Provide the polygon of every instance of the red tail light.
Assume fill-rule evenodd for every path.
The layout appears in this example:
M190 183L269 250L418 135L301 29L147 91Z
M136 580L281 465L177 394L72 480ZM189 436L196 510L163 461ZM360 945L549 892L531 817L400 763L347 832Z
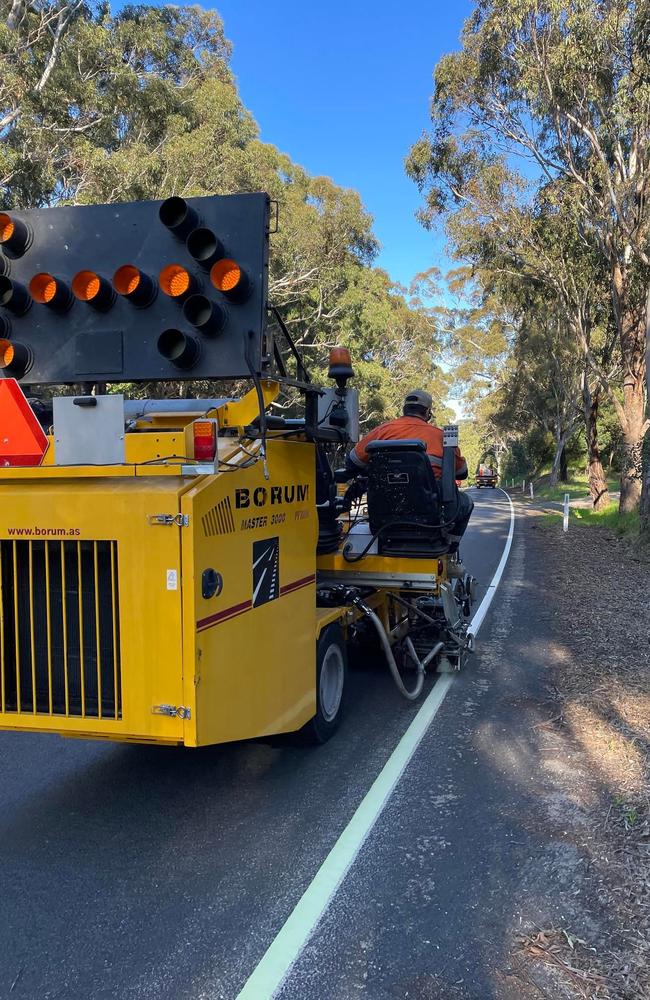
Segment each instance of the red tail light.
M210 420L198 420L193 423L193 432L194 456L195 460L205 462L211 462L215 459L217 444L217 430L216 421Z

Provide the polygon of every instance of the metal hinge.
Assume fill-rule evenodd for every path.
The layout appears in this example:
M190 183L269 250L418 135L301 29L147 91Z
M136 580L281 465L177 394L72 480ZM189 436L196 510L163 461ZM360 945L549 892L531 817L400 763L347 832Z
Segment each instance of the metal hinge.
M175 515L169 514L157 514L148 516L148 521L150 525L160 524L160 525L185 527L189 526L190 520L189 516L179 513Z
M184 706L175 706L168 704L161 704L152 707L152 714L157 715L162 715L185 720L189 720L191 717L191 708Z

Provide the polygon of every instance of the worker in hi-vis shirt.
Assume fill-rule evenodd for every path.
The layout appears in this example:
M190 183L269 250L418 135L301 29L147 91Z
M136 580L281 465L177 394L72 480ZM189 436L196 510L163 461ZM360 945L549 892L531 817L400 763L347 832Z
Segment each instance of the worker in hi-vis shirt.
M359 441L348 455L347 468L351 474L360 474L367 467L368 461L367 445L374 440L419 440L424 442L435 477L440 478L442 473L443 435L442 429L430 423L432 415L432 396L423 390L414 390L406 396L403 408L403 416L389 421L375 428ZM449 533L451 544L450 552L455 552L469 521L474 505L468 494L457 491L457 502L456 517ZM465 480L468 475L467 463L461 454L459 448L455 448L455 480Z

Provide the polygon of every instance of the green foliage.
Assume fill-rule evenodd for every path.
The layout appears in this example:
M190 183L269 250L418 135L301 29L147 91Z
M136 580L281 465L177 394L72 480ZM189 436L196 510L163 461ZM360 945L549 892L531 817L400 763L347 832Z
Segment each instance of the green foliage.
M459 440L461 451L466 460L468 468L470 480L477 468L481 460L486 449L486 444L484 440L481 426L475 421L466 419L459 421Z
M502 475L506 478L513 478L517 481L524 479L529 480L538 476L544 468L548 468L552 462L554 451L554 444L552 436L541 428L533 427L532 429L513 440L504 462Z
M650 71L650 8L645 0L517 0L509 3L479 0L464 27L461 51L445 56L436 67L430 131L412 147L406 168L423 193L422 222L431 227L442 214L457 258L470 264L486 295L496 295L517 317L524 298L538 298L535 307L542 317L550 310L564 315L566 331L574 340L574 352L563 352L556 365L568 390L579 376L586 414L589 400L605 393L619 423L625 505L632 507L638 498L640 443L649 423L644 418L644 303L650 272L650 130ZM515 369L521 401L529 394L527 410L542 414L543 402L536 390L539 378L522 385L520 364ZM524 162L523 175L512 169L517 155ZM612 334L618 337L619 364ZM574 392L563 393L568 404Z
M28 6L23 0L0 0L0 203L6 208L108 202L264 190L279 204L279 231L272 236L269 299L277 306L315 374L324 374L329 346L341 342L352 348L363 405L363 420L368 425L397 413L406 390L417 386L431 391L442 418L448 382L439 365L439 332L431 312L396 288L385 273L371 267L378 249L371 220L356 192L340 187L327 178L311 176L273 146L260 142L256 123L241 102L229 64L230 48L218 13L198 7L130 5L113 14L107 4L78 0L40 0ZM214 394L215 386L198 382L185 387L189 392ZM176 394L181 387L172 384L155 389Z

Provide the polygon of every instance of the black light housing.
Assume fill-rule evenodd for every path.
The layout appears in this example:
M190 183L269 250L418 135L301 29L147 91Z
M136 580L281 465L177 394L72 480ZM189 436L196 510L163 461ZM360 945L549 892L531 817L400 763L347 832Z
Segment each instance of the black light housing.
M192 368L198 360L201 352L200 343L196 338L175 328L169 328L160 334L157 345L159 353L176 367L185 370Z
M186 240L186 246L189 253L203 269L209 270L216 261L224 257L224 249L220 239L209 229L202 226L191 231Z
M185 301L183 307L183 315L188 322L206 336L214 336L220 333L226 322L226 310L202 294L193 294Z
M28 310L32 304L32 300L27 289L20 283L11 279L6 276L0 276L0 305L9 310L18 316L24 315Z
M159 218L163 225L179 240L185 241L188 236L199 224L199 218L196 212L182 197L172 196L163 201L159 209Z
M11 324L9 318L6 316L0 315L0 338L9 338L11 335Z
M32 233L29 227L22 221L7 213L0 213L0 246L7 257L19 258L28 250L32 242Z

